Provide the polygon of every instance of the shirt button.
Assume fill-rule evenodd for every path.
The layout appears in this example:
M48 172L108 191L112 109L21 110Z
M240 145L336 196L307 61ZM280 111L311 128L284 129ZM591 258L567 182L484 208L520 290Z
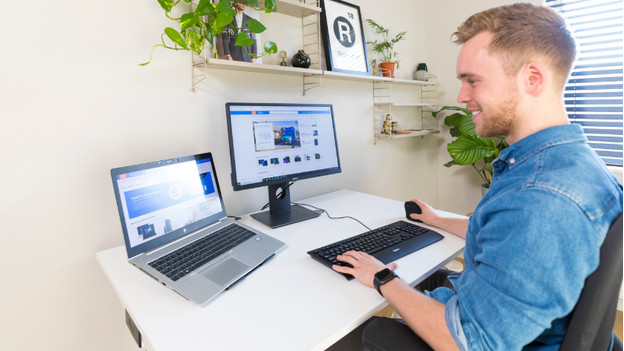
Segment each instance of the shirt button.
M511 165L515 164L515 158L511 158L509 161L509 162Z

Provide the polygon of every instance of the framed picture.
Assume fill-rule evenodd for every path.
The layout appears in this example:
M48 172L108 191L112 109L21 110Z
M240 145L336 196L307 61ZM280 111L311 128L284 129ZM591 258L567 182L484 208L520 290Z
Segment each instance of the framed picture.
M321 0L322 13L321 14L321 27L323 32L324 44L324 48L328 70L356 74L370 75L367 53L360 10L358 6L339 0Z
M247 27L247 21L250 17L259 21L259 13L255 9L248 7L243 3L237 3L233 6L239 16L235 17L231 23L225 27L224 33L217 35L215 43L219 59L223 59L256 63L262 63L262 58L255 58L248 53L257 54L259 49L258 47L261 42L261 38L260 34L256 34L249 31ZM240 30L247 32L251 38L255 40L254 44L248 47L236 46L235 43L238 32L235 28L243 28ZM213 1L213 3L218 3L218 1Z

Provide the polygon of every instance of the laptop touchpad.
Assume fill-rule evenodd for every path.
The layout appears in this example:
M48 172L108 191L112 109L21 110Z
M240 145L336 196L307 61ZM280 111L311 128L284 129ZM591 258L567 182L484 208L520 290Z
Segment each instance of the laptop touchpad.
M203 276L207 278L220 285L223 285L229 282L236 277L249 268L249 266L235 259L230 257L207 270L201 273Z

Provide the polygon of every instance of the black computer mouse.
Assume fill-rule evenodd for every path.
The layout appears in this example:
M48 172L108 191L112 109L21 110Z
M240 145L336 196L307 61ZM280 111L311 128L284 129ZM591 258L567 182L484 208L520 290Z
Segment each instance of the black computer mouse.
M404 205L406 214L406 218L409 220L422 223L422 221L415 219L411 218L409 215L413 213L420 214L422 213L420 206L413 201L406 201Z

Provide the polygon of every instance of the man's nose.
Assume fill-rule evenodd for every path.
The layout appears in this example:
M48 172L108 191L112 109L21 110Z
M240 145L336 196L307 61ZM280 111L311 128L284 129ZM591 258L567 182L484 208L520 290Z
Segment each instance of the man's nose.
M462 86L458 94L457 98L457 102L461 104L463 104L467 103L471 100L469 92L469 89L466 88L464 84L462 84Z

